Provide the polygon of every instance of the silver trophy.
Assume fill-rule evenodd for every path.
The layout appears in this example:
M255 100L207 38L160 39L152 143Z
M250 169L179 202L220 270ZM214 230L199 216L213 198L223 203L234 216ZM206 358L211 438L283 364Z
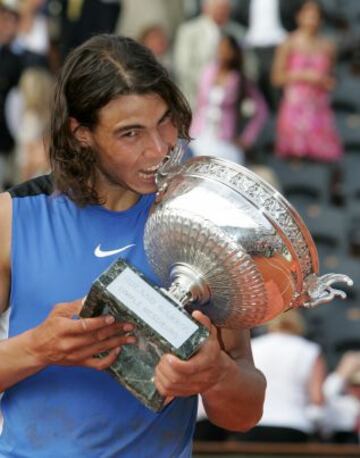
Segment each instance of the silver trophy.
M319 277L319 261L317 251L312 237L298 213L278 191L249 169L229 161L213 157L197 157L180 166L164 165L158 176L159 190L156 203L147 224L144 237L146 253L153 268L171 295L179 301L188 309L199 309L211 318L213 324L230 328L247 328L262 324L288 309L301 306L310 307L331 301L335 296L346 298L345 292L330 286L334 283L345 283L351 287L352 281L348 276L340 274L327 274Z
M157 198L145 227L144 246L150 264L159 278L162 287L151 285L136 269L120 259L98 278L87 298L81 316L93 316L103 313L112 313L120 320L135 322L138 344L125 346L109 371L147 406L156 411L164 407L164 398L157 392L153 378L156 365L164 352L171 352L187 360L202 344L208 335L208 330L191 319L191 312L196 309L207 315L216 326L236 329L253 327L264 323L288 309L301 306L312 307L332 300L336 296L346 298L345 292L331 287L333 283L353 284L347 275L337 274L319 275L319 260L314 242L301 217L280 193L258 176L246 168L231 162L213 157L197 157L179 165L181 150L177 149L159 170L157 176L158 189Z

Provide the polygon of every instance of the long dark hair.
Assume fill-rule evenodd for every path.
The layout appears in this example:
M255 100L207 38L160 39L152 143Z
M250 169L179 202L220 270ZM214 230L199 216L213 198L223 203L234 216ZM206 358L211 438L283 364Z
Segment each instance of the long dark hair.
M235 71L239 74L239 84L237 92L237 105L240 107L243 101L248 94L248 81L244 73L243 64L244 61L242 47L234 36L228 33L224 32L221 35L220 43L225 40L229 45L233 53L233 59L229 62L228 69ZM237 124L241 124L240 108L237 112L237 118L238 116Z
M225 41L229 44L233 54L233 58L229 63L228 65L229 69L237 71L242 75L243 71L243 56L242 49L235 37L231 34L224 32L223 31L220 38L220 42Z
M90 39L69 54L59 75L55 90L54 106L52 112L49 152L52 171L56 190L68 196L80 206L101 203L95 187L95 174L96 154L91 148L81 145L70 129L70 117L75 118L80 124L92 130L97 126L99 110L112 100L122 95L156 93L165 101L169 108L174 123L178 129L180 138L189 140L189 129L191 122L191 111L186 99L169 77L168 73L157 61L149 50L132 39L115 35L101 34Z

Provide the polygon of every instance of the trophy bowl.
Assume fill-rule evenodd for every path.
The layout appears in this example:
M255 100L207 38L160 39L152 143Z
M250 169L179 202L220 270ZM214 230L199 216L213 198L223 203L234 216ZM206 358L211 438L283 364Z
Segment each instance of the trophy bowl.
M231 328L249 328L267 322L287 309L301 306L310 307L331 301L335 296L346 298L344 291L333 288L331 284L344 282L350 286L353 282L348 276L340 274L329 274L319 277L319 263L317 250L310 233L300 216L287 200L272 186L247 168L220 158L203 156L190 159L181 165L163 166L157 177L159 192L145 228L144 245L148 259L166 291L190 312L195 309L200 310L208 316L215 325Z

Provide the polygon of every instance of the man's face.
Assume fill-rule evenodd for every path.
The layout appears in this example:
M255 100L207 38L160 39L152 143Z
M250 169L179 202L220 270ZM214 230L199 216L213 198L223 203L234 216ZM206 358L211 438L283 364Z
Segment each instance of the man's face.
M97 165L98 177L98 185L103 192L110 189L125 190L132 192L137 195L150 193L156 191L155 176L157 169L171 148L176 144L178 131L174 124L168 107L163 99L159 95L153 93L144 95L131 95L121 96L113 100L100 110L97 127L88 133L88 141L90 145L97 153L98 161Z
M4 8L0 7L0 44L2 45L10 43L16 36L18 29L18 16L14 13Z

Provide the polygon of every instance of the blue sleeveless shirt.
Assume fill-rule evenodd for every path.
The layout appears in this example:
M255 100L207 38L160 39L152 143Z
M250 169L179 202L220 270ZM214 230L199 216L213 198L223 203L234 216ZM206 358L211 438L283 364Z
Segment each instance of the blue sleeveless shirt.
M0 438L0 457L73 458L127 457L132 458L180 458L190 457L193 430L196 416L196 397L177 398L160 413L154 413L145 407L106 372L77 367L65 367L53 365L9 388L0 401L5 423ZM143 244L144 227L154 195L143 196L131 209L114 213L100 206L78 207L66 197L53 195L50 177L40 177L11 191L13 208L12 251L12 276L10 306L9 337L14 336L38 325L44 320L55 304L77 299L86 295L94 281L119 255L143 272L147 278L155 283L156 279L147 262Z

